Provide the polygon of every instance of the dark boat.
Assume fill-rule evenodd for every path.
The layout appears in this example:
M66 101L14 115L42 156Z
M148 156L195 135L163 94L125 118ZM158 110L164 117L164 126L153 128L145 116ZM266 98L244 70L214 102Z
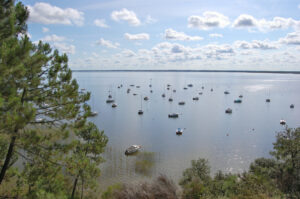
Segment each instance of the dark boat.
M229 108L225 110L225 113L231 114L232 113L232 109Z
M184 105L185 103L186 102L182 101L178 103L180 105Z
M229 91L225 91L224 94L230 94L230 92Z
M234 100L234 103L242 103L242 100L241 99L238 99Z
M294 104L292 104L291 103L290 108L294 108Z
M268 99L266 99L266 102L270 102L271 101L268 97Z
M176 130L176 134L178 135L182 135L184 130L185 129L179 128Z
M112 99L108 99L107 98L106 103L113 103L115 101Z
M193 100L199 100L199 97L193 97Z

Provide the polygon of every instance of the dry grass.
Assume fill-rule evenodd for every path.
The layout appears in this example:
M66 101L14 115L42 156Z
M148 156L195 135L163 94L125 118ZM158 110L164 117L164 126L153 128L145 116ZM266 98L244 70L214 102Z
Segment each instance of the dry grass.
M177 192L177 188L173 181L169 179L166 176L162 175L150 183L143 183L136 185L123 185L121 189L119 189L115 190L115 191L110 198L113 199L179 199L179 197L176 192Z

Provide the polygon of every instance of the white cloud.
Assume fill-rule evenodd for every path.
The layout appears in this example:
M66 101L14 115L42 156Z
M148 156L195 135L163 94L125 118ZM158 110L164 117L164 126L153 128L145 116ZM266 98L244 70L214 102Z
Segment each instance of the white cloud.
M264 41L254 40L252 42L242 41L237 41L233 44L238 48L245 49L256 49L267 50L276 49L278 48L278 44L275 42L271 42L267 40Z
M233 26L234 27L240 28L247 27L253 27L257 26L257 21L253 16L244 14L242 15L241 15L234 21Z
M42 41L47 42L60 42L65 40L65 37L55 35L55 34L51 35L48 35L41 39Z
M217 12L214 12L208 11L203 13L203 16L198 16L194 15L189 17L188 20L188 27L193 28L197 28L203 30L209 30L209 29L217 27L222 28L226 27L230 22L227 16L224 16L224 15Z
M106 28L110 27L106 24L105 19L95 19L94 22L95 25L99 27Z
M108 40L104 40L102 37L100 40L96 42L96 44L107 47L108 48L118 48L119 44L120 43L114 43Z
M54 43L53 46L64 53L70 54L74 54L75 52L75 47L74 45L70 45L63 43Z
M224 36L221 34L216 33L212 33L208 35L210 36L209 37L222 38Z
M291 32L293 33L288 33L284 38L280 38L279 41L281 43L283 43L289 45L300 45L300 32Z
M127 40L149 40L150 38L149 34L146 33L134 34L125 33L124 36Z
M37 3L33 6L28 6L29 11L30 13L29 17L29 21L37 23L48 24L59 24L72 25L76 25L80 26L83 25L84 19L83 14L84 13L72 8L68 8L64 9L54 6L51 5L47 3L39 2L41 3Z
M153 18L149 15L147 15L145 22L147 24L152 24L157 22L157 20Z
M121 54L125 57L132 57L137 55L132 51L128 49L126 49L122 51Z
M129 25L134 26L139 26L141 23L139 19L137 18L136 14L132 11L130 11L125 8L121 9L123 10L117 11L113 11L111 14L111 18L116 21L126 21Z
M178 32L170 28L165 30L165 37L166 39L175 40L179 40L194 41L201 40L204 38L197 36L189 36L184 33L185 32Z
M260 30L261 31L267 31L279 29L287 29L289 28L300 29L300 21L295 20L291 18L275 17L271 20L261 19L257 19L250 15L242 14L234 21L233 26L233 27L240 28L249 28L251 29L256 28Z
M43 27L42 28L42 32L44 33L49 32L49 28Z

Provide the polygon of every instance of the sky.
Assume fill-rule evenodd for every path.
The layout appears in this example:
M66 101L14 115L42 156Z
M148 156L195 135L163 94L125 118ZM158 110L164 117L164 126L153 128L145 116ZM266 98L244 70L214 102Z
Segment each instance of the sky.
M289 70L300 71L300 1L292 0L233 0L229 1L219 0L94 0L53 0L45 1L25 0L21 2L27 6L30 13L28 23L28 34L33 42L41 40L50 44L54 48L68 55L70 68L78 70L117 70L135 69L147 70L151 69L160 70L176 69L181 70L274 70L285 71Z

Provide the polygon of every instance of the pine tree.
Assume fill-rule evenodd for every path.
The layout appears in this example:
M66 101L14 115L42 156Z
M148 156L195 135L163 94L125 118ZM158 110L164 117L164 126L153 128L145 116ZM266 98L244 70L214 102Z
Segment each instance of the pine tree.
M83 126L87 117L90 116L90 108L86 103L90 96L90 93L84 93L79 91L79 87L75 79L72 78L72 73L68 66L68 57L64 54L61 55L57 50L52 50L50 46L41 42L36 45L32 43L26 34L27 28L26 22L29 14L25 6L20 2L16 4L14 0L1 0L0 3L0 135L6 137L10 140L8 146L4 146L6 153L3 164L1 162L0 182L0 186L4 179L6 172L12 164L12 158L14 154L18 153L19 149L25 150L33 147L27 147L24 141L30 137L33 129L39 129L42 125L44 129L55 126L63 130L69 130L73 126ZM38 141L32 140L31 145L37 148ZM69 135L66 132L64 136ZM49 137L45 136L44 139Z

